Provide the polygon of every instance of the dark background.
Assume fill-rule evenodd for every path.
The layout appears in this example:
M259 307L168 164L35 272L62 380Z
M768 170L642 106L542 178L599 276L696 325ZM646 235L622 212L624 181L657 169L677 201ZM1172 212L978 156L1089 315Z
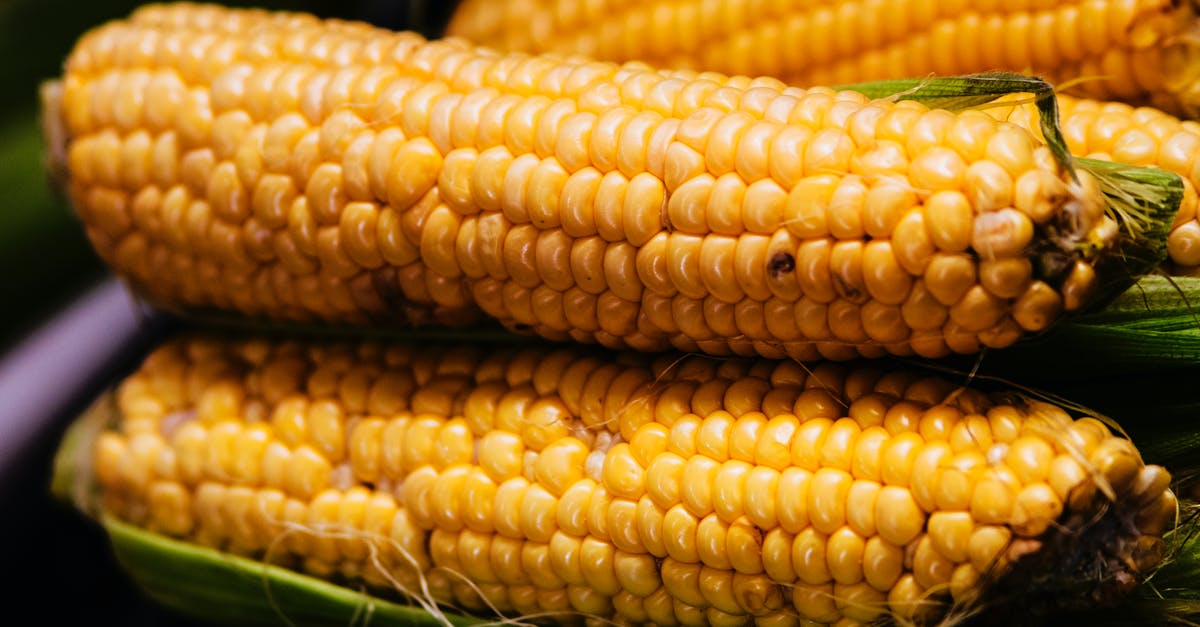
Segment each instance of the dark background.
M121 329L96 323L95 334L135 334L113 354L81 354L63 363L82 375L64 381L52 376L31 377L30 358L46 357L41 347L61 330L63 314L108 276L91 250L67 204L52 191L42 170L42 150L37 113L39 82L59 75L61 64L77 37L89 28L127 14L141 3L133 0L0 0L0 277L0 380L0 390L26 385L57 387L53 407L22 409L14 399L0 397L0 445L0 486L0 588L8 619L46 625L191 625L145 601L114 563L100 528L73 510L50 499L49 486L52 455L66 426L97 394L134 365L150 344L170 326L155 318L123 320ZM392 28L412 28L431 36L439 33L455 3L451 1L359 0L308 0L241 2L235 0L223 4L306 11L322 16L361 19Z

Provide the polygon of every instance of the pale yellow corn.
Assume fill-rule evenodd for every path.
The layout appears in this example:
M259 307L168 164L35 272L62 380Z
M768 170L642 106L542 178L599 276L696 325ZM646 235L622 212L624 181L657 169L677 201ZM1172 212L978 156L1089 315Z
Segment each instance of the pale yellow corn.
M789 0L785 1L719 0L644 1L624 0L464 0L453 16L448 32L492 47L536 52L580 53L611 61L639 60L660 66L699 68L734 74L771 75L797 85L830 85L936 74L948 75L1005 69L1042 75L1056 82L1084 79L1075 90L1090 97L1152 104L1190 117L1200 113L1200 70L1196 34L1200 27L1194 2L1171 0L1039 0L1032 2L909 0Z
M910 102L869 101L859 93L789 87L772 78L752 79L476 49L461 40L425 41L417 36L300 15L171 5L148 7L86 35L70 56L60 91L50 90L48 113L60 112L70 195L99 255L153 303L174 308L232 311L254 317L345 322L464 323L486 313L512 329L617 348L694 350L805 359L910 354L933 357L1005 346L1090 303L1099 283L1093 265L1119 235L1094 178L1081 171L1076 184L1031 132L976 111L953 113Z
M949 611L998 610L995 589L1022 603L1026 589L1063 606L1113 602L1161 558L1163 531L1175 520L1176 503L1163 468L1142 463L1135 448L1094 418L1072 418L1061 408L1008 391L967 390L927 372L824 364L807 370L793 362L681 356L616 355L579 348L299 343L249 339L182 338L159 347L115 393L116 421L95 443L94 466L107 511L153 531L325 576L370 584L376 593L421 595L422 580L435 601L478 613L536 614L566 622L684 624L863 624L886 617L932 623Z

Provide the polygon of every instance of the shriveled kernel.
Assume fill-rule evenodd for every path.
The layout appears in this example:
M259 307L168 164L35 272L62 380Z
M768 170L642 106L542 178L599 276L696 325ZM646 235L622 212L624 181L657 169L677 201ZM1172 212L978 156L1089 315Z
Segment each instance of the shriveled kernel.
M1013 256L1023 253L1034 237L1034 226L1029 217L1019 211L1009 208L1004 208L999 210L981 214L975 217L971 246L984 260L989 260Z
M1068 198L1068 191L1066 185L1060 178L1041 170L1032 169L1020 174L1016 179L1012 205L1038 224L1044 223L1059 211L1062 205Z

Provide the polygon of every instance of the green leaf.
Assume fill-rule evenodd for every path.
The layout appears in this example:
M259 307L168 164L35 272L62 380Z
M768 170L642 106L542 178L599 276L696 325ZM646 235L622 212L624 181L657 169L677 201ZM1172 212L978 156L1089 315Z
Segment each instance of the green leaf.
M109 535L117 559L139 586L155 601L184 615L210 623L230 626L303 625L309 627L381 627L453 625L458 626L481 624L482 620L447 613L439 618L419 607L403 605L276 566L167 538L105 516L102 522Z

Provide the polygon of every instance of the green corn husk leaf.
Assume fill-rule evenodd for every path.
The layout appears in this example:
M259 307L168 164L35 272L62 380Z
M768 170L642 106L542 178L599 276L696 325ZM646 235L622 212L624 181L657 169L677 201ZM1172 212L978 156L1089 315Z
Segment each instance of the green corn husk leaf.
M106 516L100 520L107 532L118 561L142 590L156 602L179 613L223 625L292 625L340 627L366 626L385 627L393 626L476 625L485 621L447 613L442 615L442 620L420 607L403 605L276 566L168 538Z

